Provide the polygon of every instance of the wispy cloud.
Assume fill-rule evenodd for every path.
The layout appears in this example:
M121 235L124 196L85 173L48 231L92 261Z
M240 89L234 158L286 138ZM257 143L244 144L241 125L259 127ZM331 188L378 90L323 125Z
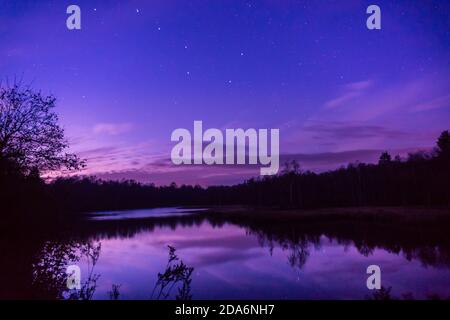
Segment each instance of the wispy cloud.
M326 108L334 108L340 106L353 99L363 94L365 90L372 86L373 82L372 80L366 80L364 81L354 82L346 85L341 89L341 93L336 97L326 102L325 105Z
M442 73L425 75L389 85L376 86L370 81L366 83L362 82L348 85L342 90L342 95L328 102L317 115L316 119L363 121L376 120L382 117L388 117L401 116L404 123L408 124L408 118L406 113L412 113L431 110L437 111L450 105L450 95L448 94L449 86L447 81L449 73L443 71Z
M208 186L211 185L228 185L240 183L250 178L259 176L259 171L257 167L248 165L238 166L234 165L230 166L225 165L223 166L176 166L171 163L169 159L160 157L140 167L115 170L108 170L90 173L104 179L111 180L133 179L145 183L154 183L157 185L167 185L174 181L179 185L184 184ZM305 154L300 153L292 154L284 154L280 155L281 171L284 163L296 160L300 165L302 170L311 170L317 172L321 172L337 168L351 163L358 162L373 163L377 161L382 151L386 149L361 149L338 152L329 152ZM417 151L417 148L405 148L401 149L387 149L393 155L398 155L405 156L410 152ZM420 148L427 151L430 148Z
M424 102L416 105L412 107L410 111L413 112L418 112L430 110L447 107L445 108L450 108L450 95L444 95Z
M93 133L96 134L117 135L128 132L134 128L133 124L129 123L97 123L93 128Z
M313 133L316 139L330 139L330 138L341 141L343 139L364 139L376 137L378 138L395 139L407 135L406 133L399 130L393 129L380 125L376 125L358 122L349 122L329 121L327 122L315 121L307 124L303 130Z

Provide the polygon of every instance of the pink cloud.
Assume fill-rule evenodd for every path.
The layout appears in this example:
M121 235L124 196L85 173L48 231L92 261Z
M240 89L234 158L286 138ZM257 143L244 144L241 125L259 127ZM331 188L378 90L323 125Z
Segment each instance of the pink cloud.
M98 123L93 127L93 131L95 134L99 134L116 135L128 132L133 129L133 124L129 123Z

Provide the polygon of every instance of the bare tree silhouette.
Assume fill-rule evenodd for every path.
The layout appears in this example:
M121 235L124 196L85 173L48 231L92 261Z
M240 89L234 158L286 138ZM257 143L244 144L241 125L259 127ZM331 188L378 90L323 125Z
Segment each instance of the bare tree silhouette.
M58 123L58 116L54 111L56 99L53 95L44 95L39 91L35 91L31 88L16 83L12 85L0 85L0 162L13 161L24 173L28 173L32 170L46 171L64 168L71 169L78 169L84 166L84 162L74 154L64 152L68 147L63 128Z

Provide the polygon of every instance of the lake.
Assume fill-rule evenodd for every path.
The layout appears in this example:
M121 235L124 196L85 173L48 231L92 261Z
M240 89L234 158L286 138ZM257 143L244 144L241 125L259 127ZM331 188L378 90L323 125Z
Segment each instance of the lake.
M65 289L65 267L73 263L81 268L81 282L89 298L96 299L173 299L181 292L191 299L366 299L373 296L374 291L367 289L366 282L368 275L365 271L369 265L378 265L381 269L381 283L391 298L408 298L423 299L435 297L450 298L450 260L448 235L440 229L425 231L402 226L370 226L366 223L351 225L339 222L333 223L286 224L238 223L203 213L201 209L185 210L177 208L154 209L101 213L92 215L83 227L62 238L46 241L33 265L33 275L36 288L50 286L53 292L60 290L63 297L68 299L71 293ZM172 261L169 261L169 245L173 248L171 254ZM179 267L175 276L170 272Z

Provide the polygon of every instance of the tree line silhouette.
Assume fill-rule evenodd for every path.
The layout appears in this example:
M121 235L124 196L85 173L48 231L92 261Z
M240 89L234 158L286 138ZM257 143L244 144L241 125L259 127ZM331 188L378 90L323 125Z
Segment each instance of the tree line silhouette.
M174 183L168 186L156 186L152 184L141 184L135 181L105 181L92 177L58 178L46 187L55 198L63 201L67 208L76 211L114 210L163 206L194 205L241 205L286 208L308 208L370 206L450 206L450 137L448 131L444 131L439 138L436 149L432 152L421 152L411 153L406 159L392 158L386 151L381 154L378 164L354 163L340 169L319 173L301 170L295 161L287 163L282 173L276 176L251 179L243 183L231 186L213 186L205 188L186 185L178 186Z
M0 86L0 199L4 218L14 212L21 212L21 219L35 218L41 221L45 214L66 220L69 212L78 212L143 208L163 206L195 205L199 206L242 205L261 207L294 208L346 207L361 206L450 206L450 131L442 132L433 151L411 153L404 160L397 156L393 159L387 151L382 153L377 164L353 163L338 169L321 173L301 170L300 165L294 161L285 164L284 170L276 176L254 178L233 186L216 186L206 187L183 185L156 186L152 184L142 184L133 180L117 181L106 181L92 177L60 177L47 184L39 175L48 170L83 168L85 162L73 154L64 152L68 145L64 137L64 131L58 124L58 118L54 110L55 98L16 84L10 86Z
M41 208L49 208L62 211L78 212L143 208L163 206L176 206L189 205L204 206L227 205L244 205L260 207L295 208L347 207L362 206L450 206L450 139L448 131L444 131L439 138L436 149L432 152L421 152L413 153L403 160L398 157L392 158L386 151L381 154L378 164L354 163L340 169L319 173L301 170L296 162L287 163L282 173L276 176L252 179L233 186L212 186L206 188L186 185L178 186L174 183L168 186L156 186L152 184L142 184L132 180L120 181L104 181L95 177L82 177L58 178L48 185L32 172L27 175L7 175L8 183L2 189L9 198L16 198L12 205L24 209L32 205L34 209Z

